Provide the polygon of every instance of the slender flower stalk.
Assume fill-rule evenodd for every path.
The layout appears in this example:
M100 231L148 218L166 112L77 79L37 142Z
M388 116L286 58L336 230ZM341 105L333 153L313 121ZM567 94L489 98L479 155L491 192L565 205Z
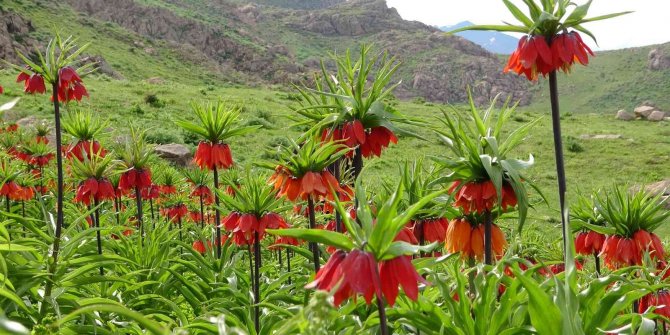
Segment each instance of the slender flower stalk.
M230 148L227 142L230 138L243 135L251 132L258 128L257 126L241 127L239 118L240 112L239 108L228 106L220 100L218 103L205 105L193 103L191 108L198 119L197 123L186 121L176 121L177 125L192 133L196 134L202 139L194 156L194 162L202 169L206 169L213 172L215 212L215 219L216 241L221 241L221 221L219 190L219 169L230 169L234 163ZM221 245L217 242L217 257L221 257Z
M578 5L570 1L542 1L538 4L535 0L523 1L528 8L528 15L510 1L503 0L504 4L521 25L493 25L471 26L458 29L451 33L467 30L490 30L523 33L527 34L519 40L517 48L511 55L503 72L511 71L521 75L525 75L528 80L536 81L540 75L549 76L550 98L555 157L563 238L563 251L566 256L568 247L567 234L568 221L566 198L567 186L565 172L561 130L557 74L558 70L569 74L574 64L588 65L590 56L595 55L581 38L580 32L589 35L595 42L595 37L582 26L585 23L603 20L631 13L627 12L616 13L594 17L587 17L592 1L588 1L582 5ZM566 259L565 263L575 261Z
M88 45L86 45L78 49L73 38L62 39L57 33L47 46L43 55L40 51L39 63L33 62L27 57L20 53L18 55L26 65L24 67L14 66L20 72L16 82L24 81L24 92L31 94L47 92L45 82L51 84L51 99L53 103L56 138L57 181L56 190L56 218L51 261L49 265L44 292L44 300L40 309L40 315L44 315L51 296L54 283L54 276L57 269L63 223L64 219L63 210L63 161L60 149L62 144L61 127L60 102L66 103L72 100L80 101L83 96L89 96L77 71L84 73L94 65L83 65L76 70L72 67L79 64L78 58Z

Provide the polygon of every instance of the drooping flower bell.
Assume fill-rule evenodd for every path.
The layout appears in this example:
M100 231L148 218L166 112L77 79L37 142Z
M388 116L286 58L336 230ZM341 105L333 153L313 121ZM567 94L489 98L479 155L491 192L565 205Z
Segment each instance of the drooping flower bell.
M110 181L105 178L99 179L91 177L80 183L78 187L74 200L76 202L84 203L86 205L90 205L93 199L97 202L113 199L115 195L114 188Z
M211 191L208 187L204 185L199 185L201 186L196 186L193 190L190 195L192 197L200 198L201 196L203 199L203 203L208 205L213 203L214 199L213 195Z
M598 233L594 231L587 231L589 232L582 231L576 235L575 240L575 247L576 253L583 255L591 255L600 253L600 252L607 237L605 235Z
M80 101L85 96L89 97L89 95L80 77L72 67L67 66L60 69L59 72L58 99L59 102L68 102L72 100Z
M446 232L448 227L448 223L447 219L443 218L436 218L434 219L429 219L418 221L410 222L410 226L413 232L414 236L418 239L423 238L424 242L430 243L435 242L443 242L446 238Z
M235 242L239 245L247 244L240 241L249 242L250 240L253 244L255 233L258 233L258 239L264 239L266 229L277 229L289 227L288 225L281 216L275 213L266 213L259 219L255 214L232 212L224 218L222 224L225 228L227 230L233 233L236 238Z
M466 219L458 219L451 222L448 227L446 235L446 248L448 252L453 253L459 252L463 258L475 258L479 260L483 259L484 253L484 224L479 224L473 227ZM498 225L492 224L491 229L492 253L497 257L501 257L507 244L504 234Z
M477 213L481 214L487 211L491 211L498 201L498 197L492 181L488 180L481 182L468 182L463 184L459 181L454 182L450 188L450 192L454 197L454 205L462 209L465 214ZM517 205L517 201L515 193L511 186L505 183L501 189L502 200L500 205L504 211Z
M555 70L561 70L566 73L570 72L572 66L576 61L583 65L587 65L589 61L589 55L594 56L593 52L583 41L579 33L575 31L565 33L557 34L550 39L548 44L546 37L541 35L528 35L524 36L520 39L516 50L512 53L504 70L505 73L511 71L521 75L525 75L527 79L532 81L537 80L539 74L545 76Z
M0 189L0 196L3 196L8 197L12 200L17 200L21 198L22 192L21 188L15 181L11 180L5 182Z
M174 223L178 222L183 219L188 215L188 209L186 205L182 203L180 203L173 206L163 209L164 213L164 214L168 219Z
M196 150L194 157L194 162L202 169L214 170L214 168L221 169L221 168L226 169L231 168L234 164L231 151L228 145L223 143L213 143L205 141L201 141Z
M362 156L367 158L374 156L381 157L382 150L387 147L392 143L397 144L397 138L393 132L387 128L382 126L374 127L366 130L360 120L354 120L345 123L333 129L324 129L321 134L321 141L340 141L349 148L353 148L360 146ZM353 150L346 155L350 157L353 155Z
M340 186L336 178L328 171L316 172L306 172L303 176L296 178L290 174L281 164L275 171L270 180L274 185L275 189L279 191L279 196L286 196L290 201L294 201L299 198L305 200L310 196L315 198L326 197L330 194L332 189L339 192L344 192Z
M655 307L653 313L666 318L670 318L670 292L663 290L658 292L646 295L640 299L638 307L638 313L644 313L651 307Z
M152 185L151 178L151 171L147 168L139 170L134 168L132 168L121 175L119 182L119 189L126 191L132 190L138 187L141 191L141 189L149 187Z
M332 254L328 261L317 273L313 282L305 286L308 289L317 289L329 291L337 287L334 297L334 302L335 306L339 306L343 301L358 294L363 296L367 304L371 303L374 296L381 297L381 281L376 269L377 265L373 255L364 251L355 249L348 253L339 250Z
M44 94L46 90L45 82L43 76L37 73L29 74L25 72L20 72L17 78L17 82L24 82L24 92L31 94L39 93Z
M0 94L3 94L4 93L4 89L0 84Z

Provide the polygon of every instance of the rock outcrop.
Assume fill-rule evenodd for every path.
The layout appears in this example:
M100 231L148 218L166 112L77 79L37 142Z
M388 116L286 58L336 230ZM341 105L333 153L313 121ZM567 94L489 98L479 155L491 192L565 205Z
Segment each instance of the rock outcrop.
M25 55L30 55L38 45L37 41L30 37L30 33L35 30L31 22L27 20L15 13L11 13L0 9L0 59L6 60L13 63L20 63L20 59L15 51L15 49ZM0 63L0 68L4 67L4 64Z
M648 68L655 71L664 70L670 68L670 55L667 55L662 49L653 49L649 52L648 59Z

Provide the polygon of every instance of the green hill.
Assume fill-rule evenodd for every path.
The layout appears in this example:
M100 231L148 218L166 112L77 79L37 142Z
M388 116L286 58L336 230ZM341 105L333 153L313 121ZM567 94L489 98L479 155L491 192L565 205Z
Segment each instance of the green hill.
M88 1L91 7L87 10L84 1L70 0L66 2L5 0L0 7L0 18L16 46L44 44L55 26L64 33L76 35L82 43L92 42L87 54L104 58L103 72L85 78L91 97L75 108L90 108L109 120L113 129L124 129L131 121L148 128L151 140L158 143L192 143L174 124L175 119L187 117L189 101L224 99L243 105L246 123L263 125L262 130L232 144L237 160L243 164L265 156L263 148L299 133L286 118L295 102L287 81L306 79L313 66L330 52L340 52L361 42L377 42L378 49L386 46L403 61L398 77L411 85L398 88L397 96L409 99L396 102L396 108L405 114L428 120L438 115L445 105L414 99L423 79L437 92L448 92L450 102L459 103L464 78L471 78L481 102L487 100L497 88L481 78L500 74L503 61L468 42L456 37L443 37L414 22L405 27L392 25L406 22L388 16L367 27L373 30L361 35L329 34L307 31L294 25L313 16L333 17L339 13L348 13L354 17L368 13L380 3L372 1L361 6L346 4L317 11L294 10L276 7L254 7L261 13L255 24L215 14L226 8L240 10L237 3L211 0L206 7L194 0L141 0ZM586 191L616 182L645 183L667 178L666 166L670 163L670 126L668 122L652 123L641 121L625 122L613 120L613 113L620 108L630 109L645 100L653 100L660 108L670 109L669 70L649 70L647 63L649 52L657 47L668 55L669 45L599 53L588 67L575 67L573 75L560 77L561 101L565 116L563 122L567 151L566 165L571 198L577 188ZM545 116L523 146L519 157L535 154L537 165L530 172L530 176L548 196L551 204L557 204L550 120ZM392 147L384 158L375 162L369 173L384 178L394 178L398 161L442 153L446 150L433 143L411 138L401 138L399 145ZM221 32L220 39L210 41L209 49L198 47L199 42L179 43L165 37L176 32L160 25L150 28L143 25L145 14L200 29L213 36ZM530 88L531 105L520 110L515 120L521 122L543 115L549 109L546 82L541 80ZM33 115L50 119L49 99L29 96L23 99L8 120ZM557 208L541 206L532 213L532 221L540 225L557 224ZM0 69L0 82L6 89L6 97L22 96L21 86L13 84L16 72ZM145 11L125 20L108 11L95 11L96 6L117 6L119 11L131 13L141 3ZM620 134L623 138L614 140L586 140L579 137L588 134ZM524 81L511 79L519 92L528 90ZM490 74L470 70L462 64L487 70ZM426 129L413 129L431 139L435 139ZM441 82L440 76L461 78L452 82ZM216 50L215 45L231 45L231 50ZM217 30L216 25L225 26L226 30ZM189 30L183 27L184 35L190 36Z

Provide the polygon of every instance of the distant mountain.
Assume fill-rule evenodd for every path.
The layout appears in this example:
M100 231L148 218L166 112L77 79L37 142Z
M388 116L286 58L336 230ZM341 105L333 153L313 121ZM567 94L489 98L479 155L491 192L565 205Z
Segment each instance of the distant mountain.
M499 54L511 54L517 46L519 40L512 36L503 33L484 31L466 31L455 34L460 36L481 46L491 52ZM473 22L465 21L452 26L443 26L439 28L444 31L449 31L468 26L473 25Z

